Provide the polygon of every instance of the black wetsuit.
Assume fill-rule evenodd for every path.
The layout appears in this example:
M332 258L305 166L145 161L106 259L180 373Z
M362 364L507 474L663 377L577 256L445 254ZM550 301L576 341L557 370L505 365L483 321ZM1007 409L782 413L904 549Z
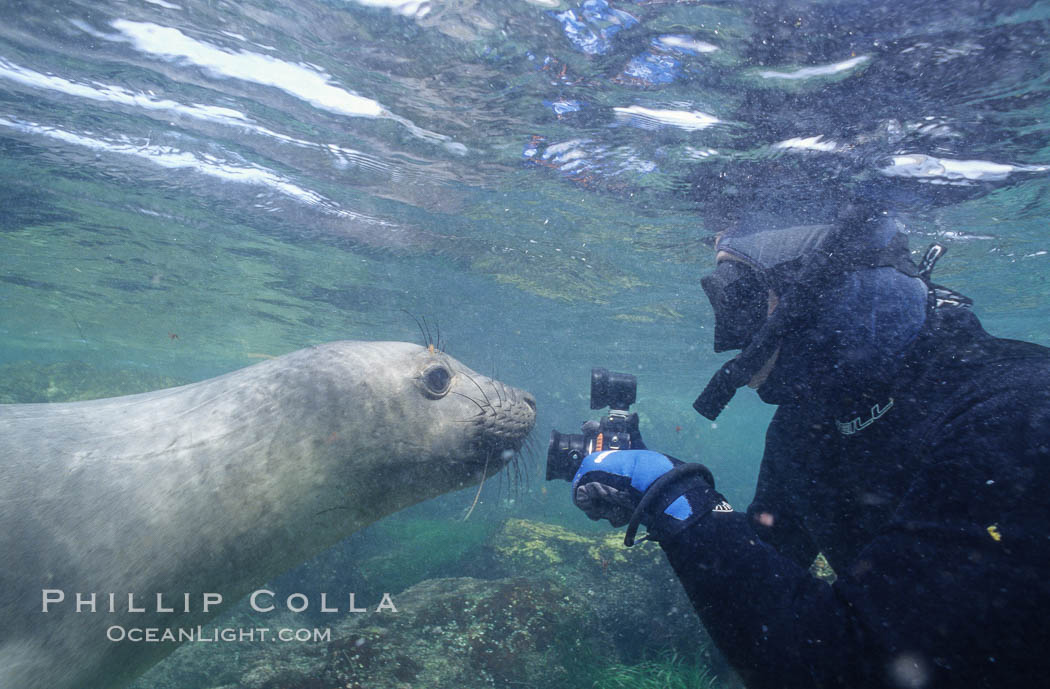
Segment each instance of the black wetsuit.
M934 312L892 383L863 395L864 403L822 399L819 389L793 404L780 406L770 424L755 499L747 513L711 514L663 547L708 631L752 688L875 687L1036 687L1050 682L1050 349L989 336L969 311L951 307ZM823 552L839 577L832 586L807 572L817 552Z

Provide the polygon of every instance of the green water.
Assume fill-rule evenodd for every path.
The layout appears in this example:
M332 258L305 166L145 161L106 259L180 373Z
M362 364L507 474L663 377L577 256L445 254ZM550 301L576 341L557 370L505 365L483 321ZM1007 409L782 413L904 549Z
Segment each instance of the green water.
M936 240L950 247L934 277L971 297L988 331L1050 345L1050 240L1047 230L1050 148L1046 83L1050 6L1042 2L962 3L928 9L923 3L612 3L636 21L586 20L596 42L580 43L559 16L582 5L558 0L527 2L369 3L350 0L180 2L0 2L0 371L6 372L2 401L46 401L128 393L211 377L304 347L336 339L421 340L416 318L438 327L450 353L474 368L534 393L540 414L522 479L489 480L467 528L456 525L475 497L472 489L436 499L351 538L332 558L373 557L377 571L396 573L398 590L431 578L476 573L473 563L497 527L510 517L557 523L591 534L606 533L572 508L566 485L543 483L543 458L549 428L572 431L589 416L587 383L591 365L638 375L639 410L649 446L709 465L731 503L750 501L771 409L747 391L713 424L697 416L689 405L723 358L711 353L713 316L699 286L722 208L749 200L769 207L857 192L897 209L915 251ZM977 163L968 175L888 173L895 155ZM449 556L430 562L418 549L436 529ZM666 35L693 40L689 49L653 48ZM839 66L801 79L798 69Z

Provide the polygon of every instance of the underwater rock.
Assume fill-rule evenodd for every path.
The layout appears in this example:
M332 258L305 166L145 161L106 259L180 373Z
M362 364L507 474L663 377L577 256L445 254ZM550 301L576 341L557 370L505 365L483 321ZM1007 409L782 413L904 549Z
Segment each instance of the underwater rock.
M558 662L557 645L564 645L569 634L594 634L579 601L558 586L524 577L486 580L465 578L429 579L396 596L397 612L349 615L330 627L332 639L326 643L224 644L227 648L183 649L134 685L154 689L342 689L465 689L508 686L554 687L569 672ZM240 647L242 673L233 684L222 666L222 654L233 654L232 647ZM200 683L203 677L212 676L214 683Z
M564 590L524 577L489 580L465 578L436 579L424 582L399 595L399 614L351 621L337 630L340 638L328 644L328 661L324 676L339 680L334 686L355 689L393 689L407 685L415 689L444 687L551 686L566 675L566 668L557 662L555 646L578 629L586 633L593 627L587 620L585 608Z
M590 686L609 667L623 666L671 652L699 660L721 675L726 671L659 547L647 542L625 549L620 531L588 536L557 525L511 518L489 536L486 546L461 568L493 578L452 577L426 580L392 596L398 612L369 612L341 616L327 623L331 637L325 642L196 644L181 649L134 685L139 689L465 689L503 687L546 689ZM241 616L223 622L224 626L256 627L303 626L305 617L285 613L278 619Z
M597 535L584 535L557 525L520 519L509 519L490 542L494 570L503 573L541 573L578 596L591 611L587 614L597 623L602 643L614 647L618 661L633 662L654 651L672 649L691 655L700 646L714 648L659 546L646 540L630 548L623 546L623 533L618 531Z

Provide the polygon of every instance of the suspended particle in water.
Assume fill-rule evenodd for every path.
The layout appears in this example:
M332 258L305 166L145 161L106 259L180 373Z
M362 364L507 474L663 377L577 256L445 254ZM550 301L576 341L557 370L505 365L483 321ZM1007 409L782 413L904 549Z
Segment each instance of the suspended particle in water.
M929 663L922 656L912 653L902 653L894 658L890 663L888 670L891 684L902 689L921 689L929 683L931 676Z
M775 519L773 514L769 512L762 512L755 514L754 519L763 526L768 527L773 527Z

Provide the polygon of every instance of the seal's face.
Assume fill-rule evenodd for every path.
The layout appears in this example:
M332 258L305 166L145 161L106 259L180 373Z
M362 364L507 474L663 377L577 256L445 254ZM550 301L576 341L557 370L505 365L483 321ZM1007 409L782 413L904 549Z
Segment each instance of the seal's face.
M521 448L522 443L535 424L535 401L530 394L475 372L450 356L431 348L421 348L417 355L415 384L423 398L430 402L434 420L443 419L444 423L436 423L433 430L438 431L431 439L435 447L448 448L447 459L454 464L491 474L502 468ZM471 431L463 434L463 424Z
M503 468L518 452L535 422L535 401L530 394L478 373L442 351L407 343L393 342L356 342L325 345L335 360L326 368L330 375L334 367L341 394L353 406L333 420L335 426L355 427L352 450L360 455L367 444L372 464L381 464L381 475L395 481L410 483L415 501L471 485ZM355 458L350 462L359 467L362 460Z

